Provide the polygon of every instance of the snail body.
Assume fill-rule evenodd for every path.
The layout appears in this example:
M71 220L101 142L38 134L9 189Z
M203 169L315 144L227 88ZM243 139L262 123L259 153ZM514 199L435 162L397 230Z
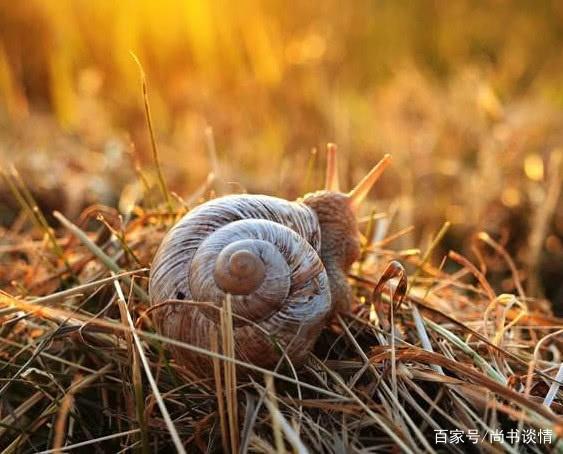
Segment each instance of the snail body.
M359 233L355 218L353 196L329 189L305 195L295 202L263 195L230 195L211 200L190 211L166 234L153 260L150 277L149 294L152 305L161 304L154 316L157 327L162 335L208 350L212 350L212 337L219 334L219 311L228 295L231 301L235 355L240 360L268 368L274 367L280 358L280 347L295 366L303 363L329 317L335 312L348 310L352 303L352 293L347 280L347 271L360 254ZM178 363L198 373L206 375L213 371L210 357L174 346L171 353ZM178 304L176 300L187 300L187 304Z

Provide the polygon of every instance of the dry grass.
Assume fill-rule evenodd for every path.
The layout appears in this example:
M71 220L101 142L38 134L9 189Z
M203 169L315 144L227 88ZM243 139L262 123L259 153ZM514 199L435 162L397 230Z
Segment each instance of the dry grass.
M389 232L366 245L362 260L351 273L358 302L352 313L343 314L324 331L304 370L296 371L285 361L275 371L265 371L237 360L229 336L209 354L215 359L215 378L196 379L167 358L166 343L182 344L153 333L146 297L147 268L162 235L186 209L180 207L172 213L135 207L127 220L119 219L117 226L99 222L84 230L57 213L63 227L55 234L56 248L45 232L43 240L34 239L41 230L32 224L6 240L12 246L7 253L14 258L13 278L19 282L18 293L0 295L2 330L0 334L2 370L0 443L5 452L24 452L87 449L99 452L137 450L153 452L174 447L179 451L221 451L221 446L257 452L393 450L397 447L406 452L435 451L434 430L476 429L482 434L501 428L539 428L553 430L553 445L533 448L548 452L563 435L563 400L554 377L561 381L561 319L555 318L531 297L495 293L484 274L462 254L453 251L436 266L430 257L448 228L443 227L425 252L386 249L399 232ZM517 446L489 442L486 437L478 447L487 452L517 451ZM366 234L372 239L385 218L380 216L366 225ZM232 333L231 315L227 304L220 327L223 333ZM250 379L237 380L235 364L254 370ZM454 272L442 271L448 261L457 264ZM410 271L408 276L399 261Z

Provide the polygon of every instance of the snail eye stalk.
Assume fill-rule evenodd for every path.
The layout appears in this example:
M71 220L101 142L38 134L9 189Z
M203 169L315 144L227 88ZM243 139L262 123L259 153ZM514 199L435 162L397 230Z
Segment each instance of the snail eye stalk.
M348 194L353 208L357 209L363 201L375 183L376 183L392 160L390 155L386 154L356 186L355 188L351 190Z
M327 157L326 174L325 189L329 191L336 192L340 192L339 183L338 169L337 162L337 146L330 142L327 146Z

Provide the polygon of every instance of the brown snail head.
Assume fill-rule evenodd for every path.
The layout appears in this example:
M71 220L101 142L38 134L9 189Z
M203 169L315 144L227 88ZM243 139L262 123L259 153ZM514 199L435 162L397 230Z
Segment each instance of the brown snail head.
M322 240L321 249L321 258L329 276L333 303L335 312L344 312L350 309L352 302L352 295L347 280L347 272L352 264L360 258L360 237L356 217L356 212L364 199L390 162L391 157L387 154L349 193L340 192L339 186L335 145L329 144L327 151L326 189L308 194L300 200L314 210L317 215L320 224Z
M353 299L347 279L348 269L359 256L359 233L356 222L356 209L389 161L387 156L349 193L339 192L336 170L336 148L330 145L327 169L327 188L307 195L295 202L261 195L233 195L211 200L189 212L165 236L153 260L149 286L151 305L161 304L155 312L156 325L163 335L209 351L212 347L211 337L221 334L219 328L220 310L229 294L233 315L235 355L238 359L264 367L274 367L280 359L280 351L285 350L285 356L297 366L303 363L329 317L336 311L348 311ZM201 375L209 375L213 369L210 357L179 347L173 347L172 352L177 362ZM176 300L189 300L184 305Z

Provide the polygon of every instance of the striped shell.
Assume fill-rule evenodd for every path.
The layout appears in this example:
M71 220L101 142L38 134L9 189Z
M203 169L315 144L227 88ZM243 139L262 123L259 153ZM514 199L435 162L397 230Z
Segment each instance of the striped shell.
M212 200L191 211L168 232L157 252L151 270L149 290L152 306L174 300L186 300L212 304L171 303L163 304L154 311L156 324L162 335L202 348L211 349L211 338L219 329L219 311L213 307L221 307L228 292L232 301L235 352L236 358L264 367L274 367L279 360L281 346L295 365L302 363L316 340L332 307L328 277L319 256L321 236L319 224L315 212L305 205L263 195L233 195ZM211 358L180 347L174 347L172 352L175 359L185 367L199 373L209 374L212 369Z

